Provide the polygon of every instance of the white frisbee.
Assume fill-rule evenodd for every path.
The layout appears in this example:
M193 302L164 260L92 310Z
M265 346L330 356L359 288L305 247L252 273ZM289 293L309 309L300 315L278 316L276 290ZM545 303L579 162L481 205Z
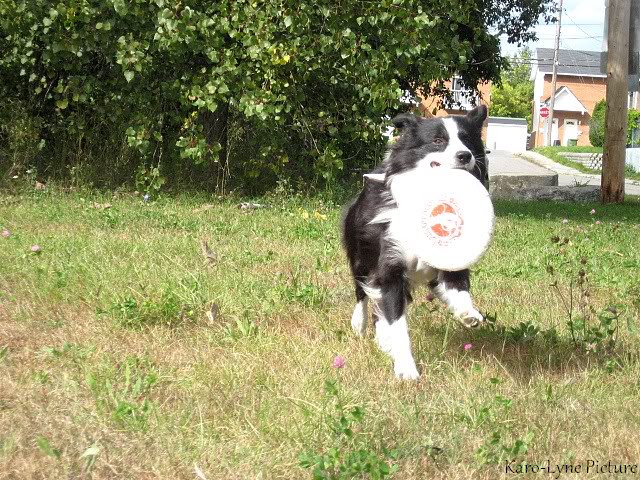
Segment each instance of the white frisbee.
M469 267L478 261L489 247L493 232L495 220L493 206L488 192L480 182L467 171L455 169L441 169L435 168L420 174L408 176L403 183L404 195L400 195L405 201L399 202L399 212L409 233L408 238L410 249L419 259L436 268L447 271L458 271Z

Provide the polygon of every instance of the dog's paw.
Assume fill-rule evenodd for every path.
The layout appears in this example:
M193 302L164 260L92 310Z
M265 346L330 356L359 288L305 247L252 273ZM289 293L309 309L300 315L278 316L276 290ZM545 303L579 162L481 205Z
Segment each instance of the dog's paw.
M410 357L405 359L397 360L394 363L394 372L397 378L401 380L418 380L420 376L418 372L413 358Z
M472 310L458 314L457 318L462 325L468 328L475 328L485 321L485 319L481 313L475 309L470 309Z

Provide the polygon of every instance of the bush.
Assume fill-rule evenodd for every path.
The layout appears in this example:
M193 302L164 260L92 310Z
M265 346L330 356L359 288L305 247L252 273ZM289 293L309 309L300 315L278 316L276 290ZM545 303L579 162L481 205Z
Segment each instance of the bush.
M322 184L333 183L357 167L370 166L382 156L384 118L404 109L401 99L408 93L428 92L457 72L472 89L482 80L496 80L503 64L497 35L505 33L512 42L526 42L534 36L529 30L546 11L552 0L525 0L518 13L511 13L512 0L454 0L440 11L417 0L389 0L351 3L348 8L329 0L295 2L267 0L260 2L181 0L57 0L7 0L0 3L0 102L20 102L30 122L37 126L43 149L34 159L38 172L57 176L79 166L100 183L120 183L141 168L158 168L164 177L174 180L187 168L189 181L220 188L229 180L259 188L285 175ZM0 150L14 148L1 139Z
M596 147L603 147L605 139L605 125L606 101L603 99L596 104L593 111L590 123L589 139L592 145ZM640 111L633 109L628 109L628 116L627 139L627 145L631 145L634 139L636 144L640 141L637 134L634 138L634 133L639 128Z
M639 124L640 116L640 111L634 109L630 109L628 113L628 118L627 141L627 145L638 145L640 142L640 133L638 130L640 126Z
M606 110L606 101L603 99L597 102L592 113L590 123L589 138L591 145L598 147L604 147L605 116Z

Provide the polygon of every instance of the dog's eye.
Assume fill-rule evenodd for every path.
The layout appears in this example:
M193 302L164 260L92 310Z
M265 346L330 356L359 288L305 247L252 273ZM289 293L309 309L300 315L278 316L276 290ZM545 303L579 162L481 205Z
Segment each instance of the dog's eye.
M436 137L435 139L434 137L433 143L436 145L443 145L445 142L446 141L442 138Z

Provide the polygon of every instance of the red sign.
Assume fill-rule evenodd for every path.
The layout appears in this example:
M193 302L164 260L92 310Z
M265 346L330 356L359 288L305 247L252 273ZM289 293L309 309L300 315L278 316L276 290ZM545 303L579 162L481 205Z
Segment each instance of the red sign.
M545 106L542 106L540 109L540 117L545 118L547 118L549 115L549 108Z

